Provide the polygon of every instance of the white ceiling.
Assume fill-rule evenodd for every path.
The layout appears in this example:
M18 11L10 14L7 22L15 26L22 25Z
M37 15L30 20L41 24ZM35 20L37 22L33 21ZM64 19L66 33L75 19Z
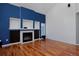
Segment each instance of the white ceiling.
M10 3L14 5L20 6L31 9L35 11L40 13L45 14L49 11L50 11L51 7L54 7L55 5L55 3Z

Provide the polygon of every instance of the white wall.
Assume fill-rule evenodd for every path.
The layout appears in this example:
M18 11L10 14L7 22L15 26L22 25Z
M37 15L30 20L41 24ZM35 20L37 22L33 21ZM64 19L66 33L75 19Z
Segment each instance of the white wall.
M75 13L75 4L71 4L71 7L69 8L68 9L67 4L64 4L60 3L62 4L57 3L54 7L50 7L52 8L46 16L46 34L47 38L54 40L60 41L72 44L76 44L76 26Z
M76 3L76 44L79 44L79 3Z
M76 43L79 44L79 13L77 13L76 16Z

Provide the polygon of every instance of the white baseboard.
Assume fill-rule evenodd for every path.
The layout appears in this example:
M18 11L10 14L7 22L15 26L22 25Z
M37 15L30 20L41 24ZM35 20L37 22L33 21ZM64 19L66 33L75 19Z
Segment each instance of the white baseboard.
M2 48L7 47L12 45L19 44L21 42L17 42L15 43L11 43L3 45L2 44Z
M30 43L34 41L29 41L27 42L20 43L23 44Z
M73 43L72 44L67 42L59 41L60 42L61 42L73 45L79 45L79 44ZM52 40L54 39L48 38L46 39ZM57 41L59 40L55 40L53 41Z
M39 39L34 39L34 41L41 40L41 38L37 38Z
M38 40L42 40L40 39L34 39L34 41L31 41L20 43L23 44L34 42Z
M17 44L21 44L30 43L36 41L37 40L41 40L40 37L39 39L35 39L34 41L30 41L21 43L22 42L11 43L3 45L2 44L2 48L6 47Z
M75 44L75 45L79 45L79 44Z

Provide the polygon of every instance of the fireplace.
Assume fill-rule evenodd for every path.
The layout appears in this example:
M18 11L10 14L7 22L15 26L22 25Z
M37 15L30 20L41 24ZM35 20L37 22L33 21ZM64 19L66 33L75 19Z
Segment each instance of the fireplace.
M22 43L29 42L33 42L34 40L34 31L21 31L20 34L20 42Z
M27 33L23 33L23 42L32 41L32 32L27 32L29 33L25 32Z

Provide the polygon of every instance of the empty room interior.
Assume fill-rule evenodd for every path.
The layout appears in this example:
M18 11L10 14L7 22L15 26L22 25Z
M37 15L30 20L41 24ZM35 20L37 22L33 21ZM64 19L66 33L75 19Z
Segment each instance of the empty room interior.
M0 3L0 56L79 56L79 3Z

